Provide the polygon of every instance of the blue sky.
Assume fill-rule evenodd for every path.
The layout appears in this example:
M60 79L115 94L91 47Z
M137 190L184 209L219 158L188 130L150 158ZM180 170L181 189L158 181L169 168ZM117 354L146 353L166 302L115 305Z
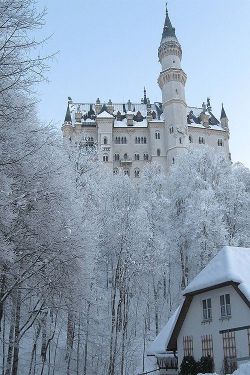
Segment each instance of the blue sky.
M40 98L39 111L43 121L52 121L59 127L64 119L68 95L78 102L94 102L98 96L102 101L125 102L129 99L138 103L143 95L143 88L145 84L151 101L161 100L161 92L157 84L157 80L160 70L157 54L165 16L165 0L38 0L38 5L47 7L46 24L41 35L52 35L43 52L48 53L60 51L51 63L51 68L48 74L49 83L41 84L38 93ZM250 118L249 114L250 102L250 0L169 0L168 5L170 16L183 50L182 66L188 77L186 92L187 103L191 106L199 106L210 96L214 114L219 116L222 101L230 121L231 138L230 143L233 160L242 162L250 168L250 153L249 149L250 131Z

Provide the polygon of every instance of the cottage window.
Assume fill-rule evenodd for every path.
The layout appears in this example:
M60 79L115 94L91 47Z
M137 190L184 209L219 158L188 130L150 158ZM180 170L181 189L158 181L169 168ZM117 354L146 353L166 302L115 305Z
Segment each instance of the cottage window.
M230 298L230 294L224 294L226 295L221 295L220 298L221 316L221 318L228 317L232 316L231 315L231 307Z
M232 332L224 332L223 335L223 341L224 361L224 373L228 374L232 374L237 368L237 359L236 348L235 333L234 331Z
M193 356L193 337L191 336L184 336L183 339L183 346L184 356Z
M211 298L203 300L202 299L203 311L203 319L204 321L211 320L212 320L212 313Z
M213 342L212 335L203 335L202 338L202 356L205 357L213 357Z

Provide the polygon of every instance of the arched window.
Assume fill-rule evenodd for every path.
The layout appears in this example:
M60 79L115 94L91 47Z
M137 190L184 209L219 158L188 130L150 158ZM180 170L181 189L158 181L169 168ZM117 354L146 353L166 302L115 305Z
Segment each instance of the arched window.
M135 178L139 178L140 176L140 171L137 167L134 171L134 176Z
M124 139L125 138L121 137L121 144L124 144Z
M148 138L144 137L144 144L147 144L147 139Z
M144 139L145 138L141 137L141 144L145 143L144 142Z
M103 140L104 145L107 145L108 144L108 140L106 136L105 136Z
M130 176L129 175L129 170L125 169L124 171L124 175Z
M139 154L135 154L135 160L139 161L140 159L140 155Z
M124 155L124 160L126 161L128 158L128 156L126 152Z
M116 175L118 174L118 168L116 168L113 170L113 174Z
M174 133L174 129L172 125L170 128L170 134L173 134Z
M179 143L182 144L182 138L180 136L179 141Z
M119 154L115 154L114 157L115 161L119 161L120 159L120 155Z
M222 139L218 139L218 146L223 146L223 140Z
M139 138L135 137L135 144L138 144L138 139Z
M156 132L155 133L155 139L160 139L160 132L158 131Z
M149 156L146 152L144 155L144 160L148 161L149 160Z
M204 137L199 137L199 144L205 144L205 141Z
M140 137L138 137L138 144L140 144Z
M161 150L159 149L157 149L157 156L160 156L161 154Z
M108 155L103 155L103 162L108 162Z
M192 143L193 143L193 140L191 135L189 135L189 142Z
M124 144L127 144L127 139L128 138L124 137Z
M172 163L173 165L175 162L175 158L173 156Z

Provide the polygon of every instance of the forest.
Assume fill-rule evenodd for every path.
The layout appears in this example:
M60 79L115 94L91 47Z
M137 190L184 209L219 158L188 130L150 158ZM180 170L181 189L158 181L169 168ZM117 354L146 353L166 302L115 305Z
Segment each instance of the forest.
M224 245L250 247L250 170L239 163L233 164L214 154L206 145L198 150L186 150L166 176L154 162L144 169L139 185L135 186L122 172L115 176L98 161L98 150L63 143L61 129L39 122L35 87L46 78L50 57L36 53L45 41L37 41L34 34L44 24L44 12L37 12L34 0L0 0L0 7L0 250L0 374L6 375L138 375L147 369L147 348L180 302L181 292L186 285Z

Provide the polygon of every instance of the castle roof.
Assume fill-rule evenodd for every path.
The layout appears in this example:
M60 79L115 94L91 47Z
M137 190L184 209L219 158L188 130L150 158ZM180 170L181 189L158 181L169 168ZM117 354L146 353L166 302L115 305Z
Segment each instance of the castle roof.
M151 113L151 117L150 121L161 123L164 122L162 103L158 102L150 103L132 103L130 100L126 103L111 103L106 104L98 101L98 103L76 103L70 102L68 105L65 121L70 121L74 127L76 121L81 122L82 126L96 126L96 120L99 118L114 118L114 128L126 128L132 125L128 125L127 116L132 116L133 123L132 127L137 128L146 128L148 125L148 114ZM190 127L200 129L204 129L204 125L202 123L202 113L204 113L204 109L199 107L187 107L187 125ZM211 111L205 111L209 119L209 129L221 131L225 131L222 127L219 121L213 114ZM95 106L97 105L99 109Z

